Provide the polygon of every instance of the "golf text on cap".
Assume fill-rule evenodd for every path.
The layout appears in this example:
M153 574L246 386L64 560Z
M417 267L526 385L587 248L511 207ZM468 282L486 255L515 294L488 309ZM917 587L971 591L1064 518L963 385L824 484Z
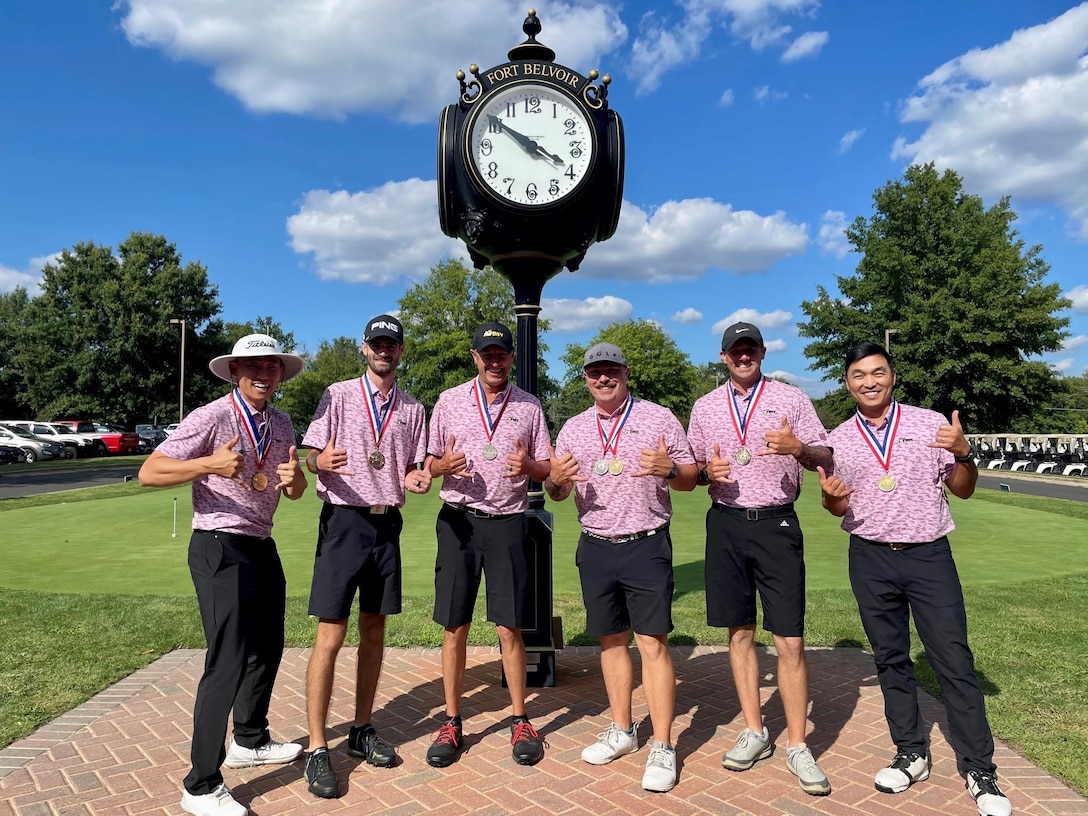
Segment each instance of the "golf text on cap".
M394 331L398 331L400 327L385 321L375 321L370 327L372 332L377 329L386 329Z
M505 336L503 332L489 329L483 332L483 338L495 337L502 338Z
M585 354L583 366L584 368L597 363L611 362L626 366L626 361L625 356L621 349L613 344L602 342L590 348Z
M280 352L280 345L273 341L262 338L254 338L246 342L243 349L262 348L267 348L272 349L276 352ZM235 353L241 350L236 349Z

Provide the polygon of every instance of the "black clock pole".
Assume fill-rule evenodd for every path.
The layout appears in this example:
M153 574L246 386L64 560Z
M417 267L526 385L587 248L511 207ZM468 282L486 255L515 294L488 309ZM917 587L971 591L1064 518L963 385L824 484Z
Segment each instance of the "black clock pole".
M543 285L564 268L576 272L593 242L607 240L617 229L622 198L624 141L621 119L607 104L609 78L593 70L586 76L555 62L555 51L535 40L542 27L532 9L521 26L528 39L508 52L510 62L482 71L474 64L469 67L472 79L458 70L459 100L440 115L438 150L438 195L440 228L447 235L464 241L475 268L490 265L513 283L517 324L517 384L538 397L538 320ZM562 622L553 617L552 514L547 510L541 483L530 482L527 549L530 604L522 631L527 660L527 685L537 687L555 685L555 650L562 647Z
M527 616L521 632L526 650L527 686L532 687L550 687L555 685L556 649L563 647L561 620L553 616L553 515L546 507L542 483L531 480L529 486L529 508L526 514L527 519L526 560L529 568ZM492 267L513 282L517 325L516 363L518 387L539 396L538 371L538 320L544 283L562 269L562 264L552 258L521 258L493 259ZM505 674L501 684L506 685Z

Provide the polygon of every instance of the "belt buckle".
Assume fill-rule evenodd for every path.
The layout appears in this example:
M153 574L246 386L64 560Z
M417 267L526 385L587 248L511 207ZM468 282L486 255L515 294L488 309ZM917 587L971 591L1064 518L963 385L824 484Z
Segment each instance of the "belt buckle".
M902 551L908 548L906 546L903 542L893 542L888 545L892 551Z
M755 508L745 508L745 516L746 520L753 521L759 520L759 510Z
M369 511L371 515L378 515L385 514L388 509L388 505L374 505L369 507Z

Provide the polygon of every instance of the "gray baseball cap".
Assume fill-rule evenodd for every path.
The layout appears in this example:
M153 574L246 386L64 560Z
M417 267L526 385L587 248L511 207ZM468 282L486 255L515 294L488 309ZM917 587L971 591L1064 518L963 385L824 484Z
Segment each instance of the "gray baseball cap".
M613 344L605 342L601 342L591 347L585 354L583 368L585 368L596 363L616 363L625 366L627 365L625 356L623 352L620 348Z

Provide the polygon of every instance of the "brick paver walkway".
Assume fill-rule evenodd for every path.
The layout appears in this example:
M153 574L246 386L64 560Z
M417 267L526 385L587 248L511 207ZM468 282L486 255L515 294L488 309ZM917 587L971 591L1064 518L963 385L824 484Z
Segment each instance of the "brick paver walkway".
M601 768L581 763L579 752L608 723L597 650L583 647L559 652L557 687L531 690L529 713L550 746L546 758L533 768L515 765L508 754L508 696L498 683L500 662L496 648L470 648L464 709L467 750L450 769L430 769L423 758L443 707L439 650L389 649L379 695L381 708L374 720L384 736L398 747L402 760L395 769L375 769L340 749L352 716L354 655L346 649L341 656L332 710L330 736L344 797L319 801L306 792L300 761L288 766L224 771L229 785L256 816L287 814L514 814L792 814L975 815L944 736L943 708L926 696L922 707L932 727L934 766L930 780L894 797L875 792L871 776L892 756L870 655L854 649L810 650L813 705L810 746L834 787L830 797L808 797L784 766L784 718L774 685L774 656L762 653L764 710L779 748L772 758L739 775L722 770L719 759L742 726L724 648L675 648L679 685L674 733L681 769L679 785L669 794L649 794L639 787L647 748ZM176 651L110 688L78 708L0 752L0 816L126 816L179 813L180 781L188 770L188 738L193 697L204 659L201 651ZM1088 801L999 743L996 758L1004 788L1018 814L1088 814ZM279 739L305 742L304 679L308 651L286 650L271 714L273 734ZM636 716L646 717L641 687L636 690ZM649 722L642 722L639 741L649 738Z

